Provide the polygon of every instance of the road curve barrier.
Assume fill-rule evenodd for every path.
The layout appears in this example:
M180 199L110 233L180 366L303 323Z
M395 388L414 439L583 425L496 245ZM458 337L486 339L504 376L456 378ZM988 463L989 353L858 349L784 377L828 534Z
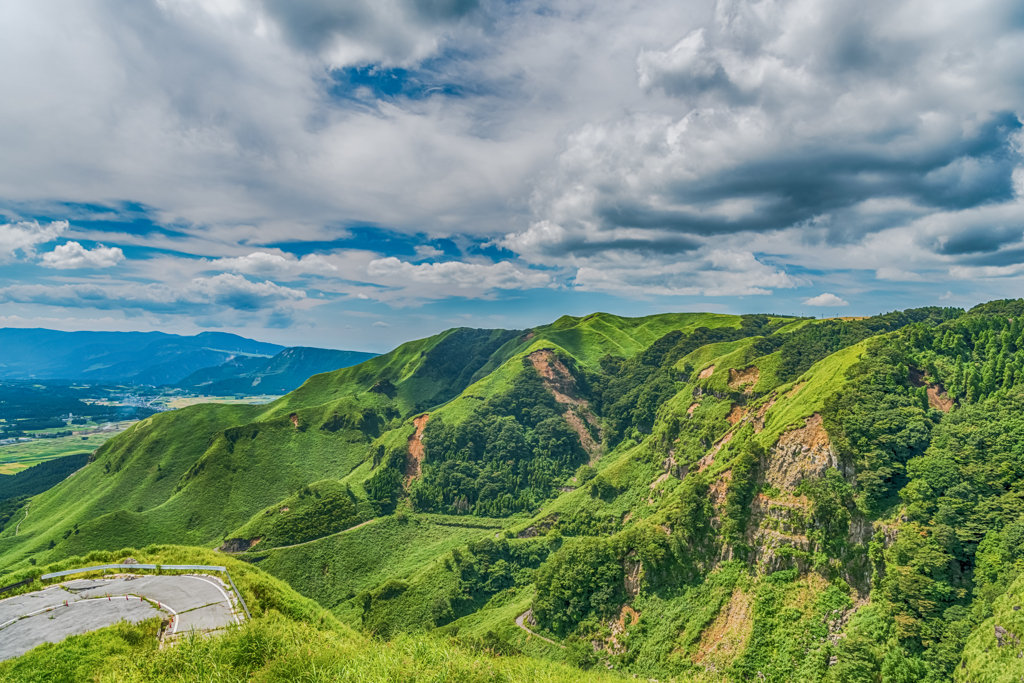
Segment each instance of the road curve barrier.
M45 574L39 577L40 581L96 571L102 571L118 569L127 570L138 570L142 569L159 570L213 571L222 573L226 576L231 587L238 599L248 619L252 618L243 597L233 581L226 567L222 566L196 565L177 565L130 563L128 564L108 564L67 570ZM0 592L30 583L30 579L1 589Z

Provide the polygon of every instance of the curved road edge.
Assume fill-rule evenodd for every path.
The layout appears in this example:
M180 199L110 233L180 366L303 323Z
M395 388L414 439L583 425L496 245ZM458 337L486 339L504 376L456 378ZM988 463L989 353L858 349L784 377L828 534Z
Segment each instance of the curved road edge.
M515 622L517 626L525 631L529 634L546 642L566 650L566 646L562 645L531 630L525 624L525 620L532 615L532 609L529 609L520 616L516 618Z

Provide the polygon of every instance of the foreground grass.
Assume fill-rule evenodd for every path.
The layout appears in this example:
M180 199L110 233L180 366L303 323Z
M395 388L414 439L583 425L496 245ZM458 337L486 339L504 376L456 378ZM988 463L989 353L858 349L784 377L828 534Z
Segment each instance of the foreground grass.
M74 566L120 561L129 555L145 563L226 564L250 607L254 619L211 638L189 634L170 647L157 648L158 619L133 624L123 623L49 644L45 644L20 657L0 663L0 681L63 683L98 681L114 683L196 681L317 682L321 681L388 682L525 683L535 681L555 683L620 680L622 676L608 671L583 671L566 665L519 656L497 657L492 651L447 637L422 633L400 636L388 642L360 635L331 616L326 610L256 567L205 549L158 545L150 548L94 553L5 578L17 579ZM39 588L39 583L14 592ZM511 617L505 626L514 627Z
M19 658L0 663L0 681L61 683L86 680L112 683L210 681L230 683L235 681L316 683L321 681L370 682L520 683L535 682L563 683L622 680L612 672L586 672L560 664L548 663L519 656L497 657L488 652L466 648L451 640L421 635L402 636L388 643L365 638L347 631L292 621L276 612L272 612L214 638L187 636L172 647L160 650L155 647L156 620L135 625L122 624L68 639L56 645L44 645Z

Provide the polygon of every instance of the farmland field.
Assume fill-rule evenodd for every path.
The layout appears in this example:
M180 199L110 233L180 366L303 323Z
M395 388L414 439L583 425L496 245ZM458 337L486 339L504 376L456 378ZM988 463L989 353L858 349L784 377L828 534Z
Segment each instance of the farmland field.
M114 429L82 435L45 439L40 439L0 447L0 474L9 475L45 461L75 453L94 451L109 439L127 428L136 421L113 422Z
M234 396L188 396L171 398L166 401L166 405L170 408L177 409L199 404L208 403L242 404L259 405L271 402L281 397L278 395L259 395L257 396L248 396L237 398Z

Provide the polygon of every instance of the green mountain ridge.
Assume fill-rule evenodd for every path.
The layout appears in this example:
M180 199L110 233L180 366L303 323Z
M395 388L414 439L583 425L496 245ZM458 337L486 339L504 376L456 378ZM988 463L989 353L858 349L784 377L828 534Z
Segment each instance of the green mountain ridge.
M278 577L358 630L392 638L421 630L587 668L604 665L630 676L677 680L790 681L1010 680L993 667L1024 667L989 655L985 633L1015 626L1012 607L1024 558L1024 463L1017 436L1024 428L1024 301L1002 301L970 310L924 308L849 321L686 313L632 319L597 313L527 330L450 330L347 368L313 376L295 391L266 406L202 405L151 417L104 445L81 472L31 500L31 516L0 531L0 569L17 572L73 555L160 543L217 547Z

